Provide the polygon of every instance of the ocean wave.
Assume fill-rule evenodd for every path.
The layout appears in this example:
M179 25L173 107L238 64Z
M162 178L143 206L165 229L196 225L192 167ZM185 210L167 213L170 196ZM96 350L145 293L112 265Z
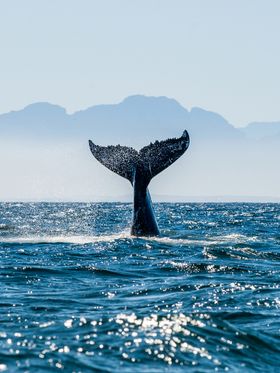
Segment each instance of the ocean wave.
M101 371L142 372L146 371L207 372L213 371L256 372L278 372L280 363L279 353L280 281L280 248L279 223L280 205L268 205L234 204L225 205L173 204L155 206L162 234L158 237L131 237L128 230L131 212L117 204L88 205L78 204L39 204L0 205L2 229L0 225L0 274L1 292L0 369L8 371ZM231 224L241 216L243 224Z

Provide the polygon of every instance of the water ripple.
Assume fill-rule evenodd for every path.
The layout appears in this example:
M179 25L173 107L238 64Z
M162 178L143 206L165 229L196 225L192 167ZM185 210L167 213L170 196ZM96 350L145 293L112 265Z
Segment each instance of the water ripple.
M157 204L156 211L163 236L152 238L136 238L129 235L131 204L47 203L2 203L0 207L0 289L0 371L23 372L60 371L73 372L207 372L212 371L255 372L278 372L280 364L280 234L280 204Z

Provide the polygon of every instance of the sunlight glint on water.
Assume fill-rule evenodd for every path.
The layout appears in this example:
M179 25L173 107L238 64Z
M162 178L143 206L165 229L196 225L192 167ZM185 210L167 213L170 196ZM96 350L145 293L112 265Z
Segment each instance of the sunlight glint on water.
M2 203L0 207L0 246L1 262L0 371L55 371L88 372L92 371L159 372L172 370L177 372L238 371L277 371L280 364L279 351L280 317L280 251L280 204L159 204L155 207L163 236L152 238L134 238L129 235L131 204L82 204L40 204Z

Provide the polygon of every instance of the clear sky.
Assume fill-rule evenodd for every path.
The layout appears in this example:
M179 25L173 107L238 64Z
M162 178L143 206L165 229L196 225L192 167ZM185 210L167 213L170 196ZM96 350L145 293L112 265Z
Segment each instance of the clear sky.
M105 103L117 103L130 94L163 95L175 98L187 108L198 106L220 113L237 126L256 120L280 120L279 90L280 86L280 0L84 0L0 0L0 44L1 48L0 69L0 113L18 109L37 101L47 101L61 105L71 112L96 104Z

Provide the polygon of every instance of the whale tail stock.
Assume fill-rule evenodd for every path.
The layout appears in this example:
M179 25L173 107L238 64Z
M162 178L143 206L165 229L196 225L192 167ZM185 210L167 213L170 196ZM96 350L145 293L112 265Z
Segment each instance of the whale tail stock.
M90 139L89 142L90 149L93 155L99 162L110 170L127 179L133 184L136 172L141 173L142 179L146 181L146 185L147 187L151 179L176 161L188 148L190 141L188 133L185 129L181 137L169 139L162 141L156 141L144 147L138 152L131 147L116 145L118 146L101 146L94 144Z

